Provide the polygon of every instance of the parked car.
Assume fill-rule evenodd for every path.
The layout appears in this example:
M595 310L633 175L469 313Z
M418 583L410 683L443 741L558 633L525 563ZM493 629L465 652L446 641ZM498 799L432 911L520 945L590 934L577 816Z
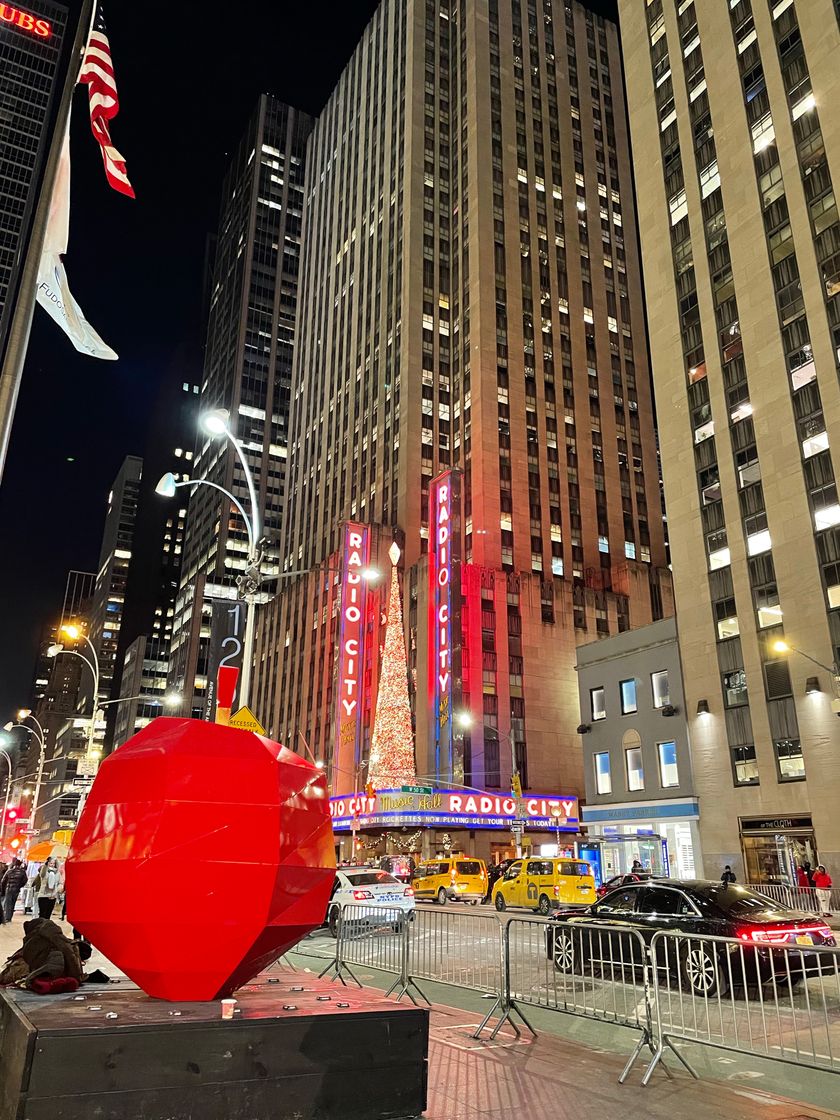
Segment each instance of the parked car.
M392 924L397 932L402 927L403 921L414 919L415 905L414 891L384 869L361 867L342 867L337 870L327 908L325 923L333 937L337 936L340 912L349 904L359 908L352 912L354 920L369 926L379 924ZM381 906L381 919L376 911ZM395 910L402 911L395 919Z
M695 936L657 942L656 967L695 995L707 997L725 993L731 985L764 984L778 978L786 983L797 982L818 969L816 955L802 950L809 946L835 946L833 931L813 914L784 908L749 887L715 881L683 881L668 879L622 886L585 909L558 913L548 920L546 932L546 951L558 972L571 973L600 969L613 977L620 977L622 970L641 968L645 961L637 938L626 935L628 930L638 930L648 946L659 929ZM738 954L728 961L733 945L699 939L705 934L736 939L743 944L743 968ZM574 934L571 927L582 922L605 932L581 930ZM791 954L775 951L784 945L800 951Z
M612 877L600 886L597 890L598 899L602 897L610 891L626 885L634 883L640 883L649 881L652 877L651 872L632 872Z
M387 871L403 883L409 884L416 866L415 860L411 856L398 855L382 856L379 861L379 867Z
M596 901L595 882L590 864L582 860L566 857L542 857L514 860L493 888L493 902L497 911L504 911L508 906L527 907L545 915L559 906L587 905Z
M442 905L451 900L463 901L475 905L484 898L487 888L487 869L483 860L464 855L454 855L450 857L431 860L421 863L414 871L412 882L416 897L432 899Z

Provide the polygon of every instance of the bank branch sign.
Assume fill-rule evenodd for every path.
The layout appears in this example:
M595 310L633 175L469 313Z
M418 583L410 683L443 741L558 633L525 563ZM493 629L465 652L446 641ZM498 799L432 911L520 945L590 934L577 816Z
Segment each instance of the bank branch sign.
M347 831L354 827L432 827L509 829L515 819L523 819L526 828L556 830L558 817L552 810L560 809L559 819L566 819L560 831L575 833L579 826L579 806L577 798L563 795L537 794L524 797L519 806L516 798L494 793L444 789L426 793L407 792L401 789L375 791L373 797L362 792L329 799L334 831Z

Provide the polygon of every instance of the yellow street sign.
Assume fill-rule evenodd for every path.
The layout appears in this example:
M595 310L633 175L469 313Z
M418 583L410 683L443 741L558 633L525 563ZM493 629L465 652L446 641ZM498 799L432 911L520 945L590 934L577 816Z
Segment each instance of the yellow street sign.
M266 730L259 722L248 706L243 706L234 714L230 717L229 726L237 728L242 730L251 731L264 736L266 735Z

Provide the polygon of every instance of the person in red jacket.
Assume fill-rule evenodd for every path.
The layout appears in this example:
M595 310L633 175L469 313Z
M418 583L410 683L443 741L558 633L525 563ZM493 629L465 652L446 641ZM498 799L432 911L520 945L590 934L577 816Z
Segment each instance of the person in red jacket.
M831 897L832 879L828 874L824 865L818 865L813 879L821 914L825 917L831 917Z

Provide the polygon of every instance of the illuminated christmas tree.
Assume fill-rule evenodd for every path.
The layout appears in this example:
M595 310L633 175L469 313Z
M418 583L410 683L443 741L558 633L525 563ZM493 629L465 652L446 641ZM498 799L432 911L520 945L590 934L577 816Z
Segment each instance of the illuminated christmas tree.
M404 636L402 609L397 567L400 555L400 548L394 542L389 553L392 564L391 586L386 621L385 642L381 666L368 774L368 779L375 789L391 789L415 781L416 773L412 719L409 701L407 661Z

